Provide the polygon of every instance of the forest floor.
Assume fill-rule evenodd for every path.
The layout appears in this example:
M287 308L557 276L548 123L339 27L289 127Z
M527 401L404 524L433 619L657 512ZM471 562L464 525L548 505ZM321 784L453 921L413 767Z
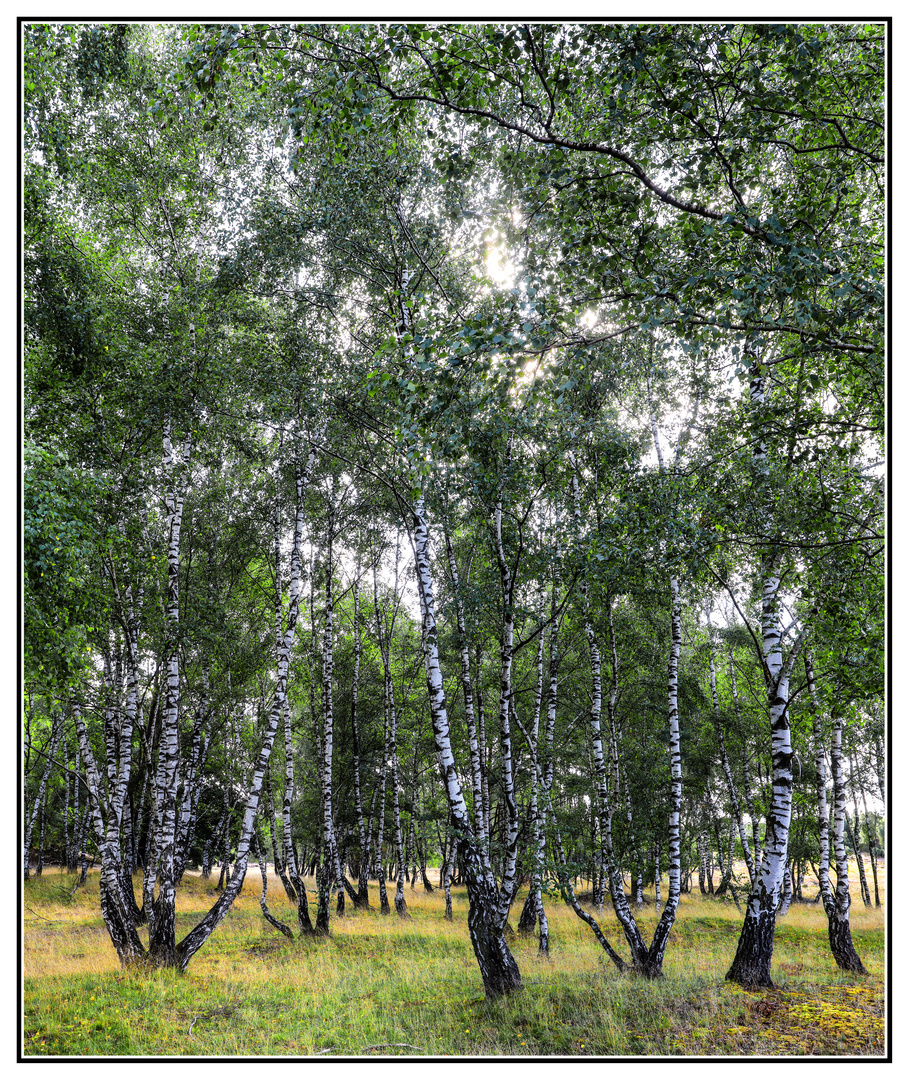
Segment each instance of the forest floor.
M873 1057L885 1054L885 910L852 903L852 937L870 975L839 973L830 955L824 914L820 904L794 904L777 925L772 990L748 993L723 980L735 950L742 918L731 901L684 893L665 956L665 979L649 982L617 972L585 925L558 898L548 900L552 958L538 959L536 938L515 938L511 945L522 973L523 991L498 1002L486 1002L466 927L467 899L463 889L453 889L454 922L444 920L444 893L404 887L411 919L379 914L377 885L370 885L372 909L332 918L328 939L300 939L296 932L295 909L285 898L278 879L269 875L271 912L295 929L294 941L286 939L264 921L259 906L261 875L250 871L239 899L185 974L121 970L100 916L97 872L70 898L75 878L52 868L23 884L24 1019L21 1050L25 1056L324 1056L795 1057ZM216 873L211 880L185 877L178 897L178 937L185 933L216 899ZM615 948L625 952L616 917L608 907L598 918ZM651 934L659 915L651 896L638 921ZM515 926L524 894L513 909Z

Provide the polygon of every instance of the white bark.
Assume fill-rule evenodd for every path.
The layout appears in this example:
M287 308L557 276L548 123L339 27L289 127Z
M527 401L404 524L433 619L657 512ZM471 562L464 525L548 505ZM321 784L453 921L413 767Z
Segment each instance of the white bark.
M325 569L325 601L323 625L322 664L323 742L321 781L322 807L322 839L327 872L331 874L336 887L343 893L342 873L334 828L333 813L333 753L334 745L333 722L334 632L333 570L333 534L334 522L333 513L329 513L328 536Z
M413 535L418 592L423 622L422 638L431 717L437 756L449 806L456 829L471 833L470 816L460 783L452 750L443 679L439 661L438 634L435 613L434 585L430 561L428 533L424 498L421 493L414 509Z
M62 728L62 721L59 713L55 712L52 717L51 731L44 763L38 789L25 830L24 845L24 879L28 879L30 875L29 870L31 841L34 824L41 809L44 804L48 780L54 761L54 757Z
M474 695L463 603L460 591L460 581L449 531L445 528L446 551L453 588L461 665L461 677L471 763L471 776L473 793L474 815L478 840L485 845L488 841L486 816L483 810L483 777L474 706Z
M826 761L820 711L813 671L810 660L806 655L805 660L806 674L812 707L812 743L814 754L816 774L816 799L819 847L818 882L824 907L829 917L834 908L834 900L829 879L830 859L829 816L826 792L827 779L826 772Z
M502 599L502 630L500 642L500 657L501 661L499 707L499 726L503 798L506 810L506 827L503 878L500 891L502 924L506 921L515 890L519 823L514 782L510 717L513 706L512 695L512 672L514 656L514 605L515 573L506 556L502 534L503 492L511 462L513 435L509 431L503 464L503 474L494 511L493 528L494 549L500 575Z
M158 748L158 784L159 826L156 845L156 865L159 888L155 916L150 932L150 950L166 964L172 963L174 951L177 807L176 800L178 783L180 686L179 654L181 530L188 468L192 441L190 431L186 433L182 449L178 451L173 447L171 420L169 414L164 423L163 446L168 532L167 551L168 573L168 596L165 613L165 631L168 641L168 651L165 666L165 702Z
M227 913L243 883L250 853L250 845L264 778L286 700L288 674L299 611L301 568L302 498L299 498L292 557L288 612L283 639L279 649L275 691L271 709L250 784L237 845L234 869L221 897L199 924L179 943L178 950L180 967L184 969L193 955L205 943ZM300 496L309 480L315 459L315 450L311 444L307 463L302 472L298 470L297 491Z

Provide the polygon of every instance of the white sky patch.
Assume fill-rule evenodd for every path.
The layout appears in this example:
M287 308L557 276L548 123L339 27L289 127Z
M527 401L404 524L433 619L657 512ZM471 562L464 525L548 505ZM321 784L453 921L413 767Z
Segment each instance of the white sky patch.
M501 235L496 230L492 230L486 245L485 270L487 276L498 286L510 288L514 287L517 278L518 270L513 260L509 258L501 241Z

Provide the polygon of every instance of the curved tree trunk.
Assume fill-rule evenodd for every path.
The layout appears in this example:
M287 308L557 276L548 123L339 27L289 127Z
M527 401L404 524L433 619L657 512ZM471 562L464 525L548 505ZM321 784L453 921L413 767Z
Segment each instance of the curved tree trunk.
M286 627L279 653L275 691L271 709L249 785L238 840L233 871L218 901L177 946L177 966L184 971L192 957L206 942L225 916L242 887L248 862L254 827L265 775L286 700L290 655L295 638L299 606L302 554L301 550L303 509L302 502L303 488L314 464L315 453L311 446L307 465L303 471L297 466L296 475L297 495L297 518L291 564L291 579Z
M439 767L454 830L457 835L461 872L466 884L469 902L468 926L472 944L487 996L493 998L521 988L520 972L505 940L498 893L485 847L479 847L464 797L452 750L442 673L439 663L438 632L435 615L434 589L424 500L421 494L414 509L412 521L416 576L422 617L422 642L430 705L430 714Z
M525 739L538 780L540 790L546 797L551 825L552 840L556 856L556 873L563 899L569 904L580 919L589 925L598 942L619 970L624 971L628 966L615 951L605 936L597 920L588 912L583 909L576 895L572 881L567 869L569 861L566 857L561 835L551 798L551 780L547 781L540 763L537 746L515 715L515 720ZM541 909L540 953L548 956L548 922L546 921L545 910Z
M277 823L271 781L271 773L267 770L263 784L263 809L265 818L268 823L271 836L271 845L274 868L281 881L287 897L291 902L296 902L296 893L291 884L277 841Z
M277 929L287 938L293 939L293 934L289 927L271 914L267 902L267 867L263 851L263 846L257 830L254 834L254 842L262 880L262 888L260 896L260 907L264 917L268 923Z
M850 757L850 785L852 789L853 815L852 819L846 818L846 826L855 856L859 875L860 891L865 907L871 907L871 900L861 847L860 828L860 821L856 790L856 771L854 762Z
M881 907L876 856L876 829L872 824L872 820L869 814L864 786L859 785L862 796L866 833L868 840L869 860L872 872L875 896L875 907Z

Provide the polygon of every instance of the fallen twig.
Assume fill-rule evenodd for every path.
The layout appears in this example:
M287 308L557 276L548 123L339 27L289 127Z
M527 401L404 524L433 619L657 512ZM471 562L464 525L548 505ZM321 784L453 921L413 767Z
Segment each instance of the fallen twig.
M229 1016L236 1012L239 1006L230 1004L226 1004L202 1013L196 1013L191 1022L188 1031L188 1036L195 1038L192 1034L192 1028L199 1019L212 1019L217 1016Z
M36 912L31 908L27 906L26 909L32 913L35 917L41 919L50 923L52 923L56 920L48 919Z
M425 1052L424 1048L419 1047L411 1044L397 1043L383 1043L368 1046L363 1048L362 1053L386 1047L398 1047L409 1048Z

